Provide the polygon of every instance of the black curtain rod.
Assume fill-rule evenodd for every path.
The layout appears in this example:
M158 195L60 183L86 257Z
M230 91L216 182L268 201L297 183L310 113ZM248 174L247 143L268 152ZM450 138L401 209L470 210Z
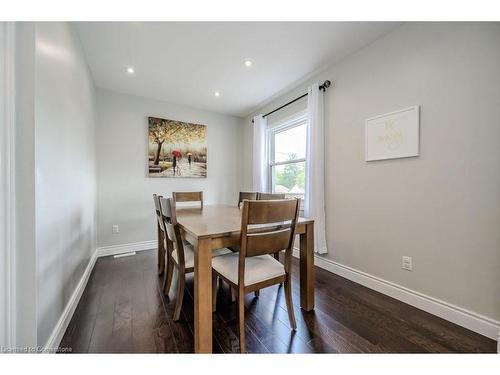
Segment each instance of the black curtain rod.
M262 117L266 117L274 113L291 104L309 95L306 93L302 95L277 108L263 115ZM325 92L327 88L331 86L331 81L327 80L323 83L323 84L319 86L319 89ZM252 123L254 122L252 118Z

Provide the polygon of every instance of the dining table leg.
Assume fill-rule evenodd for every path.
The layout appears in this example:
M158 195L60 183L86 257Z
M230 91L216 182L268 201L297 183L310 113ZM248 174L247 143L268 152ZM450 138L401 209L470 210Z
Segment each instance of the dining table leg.
M212 262L211 239L198 239L195 249L194 276L194 305L195 315L194 319L195 341L195 353L212 353Z
M314 223L305 224L305 232L300 234L300 304L302 309L309 311L314 309Z

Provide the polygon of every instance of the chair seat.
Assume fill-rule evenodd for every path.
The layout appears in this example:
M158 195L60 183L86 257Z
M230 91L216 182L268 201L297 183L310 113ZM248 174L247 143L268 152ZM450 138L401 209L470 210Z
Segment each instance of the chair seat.
M262 255L260 256L250 257L246 258L245 269L245 286L251 285L280 276L284 276L285 274L284 265L269 255ZM213 259L212 264L212 268L232 282L238 285L238 271L239 253L230 253Z
M194 249L192 245L188 244L184 246L185 268L190 268L194 267ZM212 257L218 257L227 254L232 254L232 251L226 248L222 248L214 250L213 251ZM177 264L179 263L177 250L175 250L171 253L173 258Z

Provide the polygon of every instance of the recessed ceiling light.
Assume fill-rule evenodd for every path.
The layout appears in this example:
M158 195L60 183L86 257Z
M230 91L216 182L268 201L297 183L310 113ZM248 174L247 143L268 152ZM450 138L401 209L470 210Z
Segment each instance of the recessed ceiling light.
M128 67L127 70L128 73L130 74L134 74L135 71L134 70L132 67Z
M253 63L250 59L246 59L244 62L244 65L247 67L251 67Z
M220 92L216 91L215 93L214 91L214 95L217 97L221 96L220 95Z

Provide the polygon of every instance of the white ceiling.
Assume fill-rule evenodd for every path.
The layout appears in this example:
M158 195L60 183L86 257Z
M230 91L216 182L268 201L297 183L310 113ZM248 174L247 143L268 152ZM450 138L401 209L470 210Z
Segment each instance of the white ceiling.
M119 92L152 98L237 116L246 116L272 96L312 73L321 70L380 37L399 25L398 23L373 22L290 22L250 23L197 22L186 23L162 22L158 23L138 22L121 23L113 22L85 22L76 24L95 83L99 87ZM248 57L253 63L251 68L244 67L244 61ZM126 71L131 65L136 73L130 76ZM214 96L215 91L221 92L219 97Z

